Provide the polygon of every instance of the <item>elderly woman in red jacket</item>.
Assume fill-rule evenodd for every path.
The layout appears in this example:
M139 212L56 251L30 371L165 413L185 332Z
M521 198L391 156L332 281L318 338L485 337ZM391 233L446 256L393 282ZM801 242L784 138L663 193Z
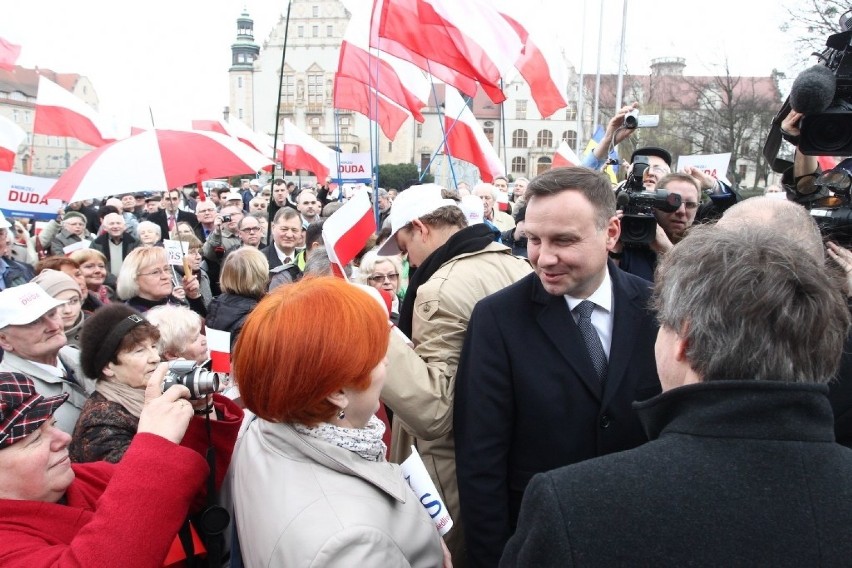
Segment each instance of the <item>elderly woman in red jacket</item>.
M68 455L69 435L56 428L53 414L66 398L66 394L46 398L38 394L29 378L15 373L0 373L0 565L5 567L76 566L108 566L161 567L169 556L172 560L181 558L181 548L176 536L193 504L201 499L209 469L202 453L208 445L203 422L194 418L186 387L178 384L161 393L165 364L149 379L138 431L120 464L103 462L72 465ZM215 444L217 450L216 475L221 479L227 467L242 415L238 408L226 402L224 419L218 422L221 436Z

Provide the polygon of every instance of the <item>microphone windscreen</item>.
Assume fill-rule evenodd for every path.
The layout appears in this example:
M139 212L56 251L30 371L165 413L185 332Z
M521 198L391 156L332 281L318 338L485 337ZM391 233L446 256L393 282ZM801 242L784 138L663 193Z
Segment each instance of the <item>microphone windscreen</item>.
M792 84L790 96L790 106L796 111L806 115L824 112L830 106L835 94L836 86L836 79L832 71L821 65L816 65L799 74Z
M626 191L623 191L617 195L617 209L622 209L629 204L630 197Z

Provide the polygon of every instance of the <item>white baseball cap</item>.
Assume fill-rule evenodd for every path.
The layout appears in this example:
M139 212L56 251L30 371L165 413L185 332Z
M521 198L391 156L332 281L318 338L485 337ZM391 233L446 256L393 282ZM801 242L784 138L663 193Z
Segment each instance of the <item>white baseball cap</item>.
M395 236L399 230L414 220L418 219L444 206L458 206L457 202L451 199L446 199L441 196L442 188L435 184L427 184L423 185L412 186L399 194L394 201L390 212L391 234L379 250L378 254L384 256L391 256L401 252L398 246Z
M483 201L479 197L472 195L467 195L462 197L459 205L467 218L469 226L485 222L484 221L484 206Z
M0 213L0 229L8 229L12 227L12 225L6 220L4 215L3 214L1 210Z
M224 194L220 197L220 201L225 201L223 202L232 201L238 201L242 202L243 199L241 194L236 192L229 192Z
M8 288L0 292L0 330L10 325L25 325L35 321L51 310L65 303L65 301L57 300L50 296L42 287L35 283L29 283Z

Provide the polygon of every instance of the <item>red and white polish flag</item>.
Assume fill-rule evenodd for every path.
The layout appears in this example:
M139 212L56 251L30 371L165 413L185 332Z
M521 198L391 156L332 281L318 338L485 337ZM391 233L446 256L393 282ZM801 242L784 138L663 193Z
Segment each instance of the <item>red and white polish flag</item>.
M230 351L231 337L230 332L210 328L206 327L205 333L211 358L213 372L226 373L231 373L231 355Z
M568 82L565 72L565 66L553 44L546 42L543 38L533 42L530 32L519 20L521 16L511 16L502 12L503 17L511 25L524 46L523 52L515 63L515 66L529 86L531 95L541 116L546 118L554 114L558 110L567 106L566 93ZM521 6L515 5L515 9L519 10Z
M283 142L278 157L281 161L285 170L292 170L304 169L312 172L322 184L332 171L336 171L335 159L333 150L313 138L299 128L289 120L285 119L283 123Z
M10 42L1 37L0 38L0 68L9 71L13 71L21 50L21 46Z
M40 134L75 138L96 148L117 140L114 130L97 112L76 96L43 76L40 76L35 110L34 133Z
M0 116L0 171L11 172L14 167L15 160L19 146L26 140L26 132L16 124L7 118Z
M431 86L423 71L410 63L378 50L370 52L369 41L371 12L366 10L355 11L347 27L340 51L337 74L351 78L369 86L411 113L417 121L424 122L424 117L420 111L427 105Z
M562 140L553 157L551 167L576 166L580 165L580 160L574 151L570 147L566 141Z
M509 73L523 46L511 27L487 0L376 0L374 11L374 24L370 40L372 46L406 60L471 96L475 94L475 82L471 88L470 80L477 81L493 102L500 103L506 99L500 88L501 76Z
M330 260L338 265L341 269L352 260L365 246L369 238L376 230L376 222L372 206L367 190L362 190L357 193L325 221L322 232L323 238Z
M487 138L472 112L458 93L449 87L446 91L445 106L445 117L446 147L447 153L453 157L472 163L479 168L480 178L486 182L492 182L495 176L504 175L504 167L496 151Z
M367 84L343 75L336 74L334 82L334 107L338 109L345 109L357 112L378 123L382 131L388 139L394 140L398 131L410 115L403 109L374 90Z

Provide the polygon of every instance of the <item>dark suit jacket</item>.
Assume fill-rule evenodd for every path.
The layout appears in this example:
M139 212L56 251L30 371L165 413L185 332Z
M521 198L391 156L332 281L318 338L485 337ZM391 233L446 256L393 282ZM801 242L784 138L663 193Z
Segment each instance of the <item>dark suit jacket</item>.
M588 461L536 476L526 494L517 531L507 545L500 566L579 567L771 566L776 567L849 566L852 550L849 528L852 524L852 451L833 442L832 414L823 386L759 381L715 381L676 388L640 406L640 414L653 441L635 449Z
M107 272L109 275L110 261L110 247L108 246L109 234L105 233L95 239L90 246L90 248L97 250L103 254L106 258L106 266ZM122 261L134 249L138 247L141 244L129 234L125 232L122 236Z
M471 566L496 566L505 543L514 530L523 493L532 476L558 467L637 446L647 440L631 406L633 400L650 398L661 391L656 372L654 345L658 326L648 306L650 283L620 270L609 262L614 297L613 330L607 378L603 392L579 330L570 313L564 297L547 294L535 273L478 303L473 312L460 361L456 385L454 415L457 469L462 514Z
M160 209L160 210L148 216L147 220L157 224L161 230L161 239L167 239L169 234L168 225L168 218L165 209ZM188 222L194 229L200 224L195 214L181 210L178 210L176 217L176 222Z

